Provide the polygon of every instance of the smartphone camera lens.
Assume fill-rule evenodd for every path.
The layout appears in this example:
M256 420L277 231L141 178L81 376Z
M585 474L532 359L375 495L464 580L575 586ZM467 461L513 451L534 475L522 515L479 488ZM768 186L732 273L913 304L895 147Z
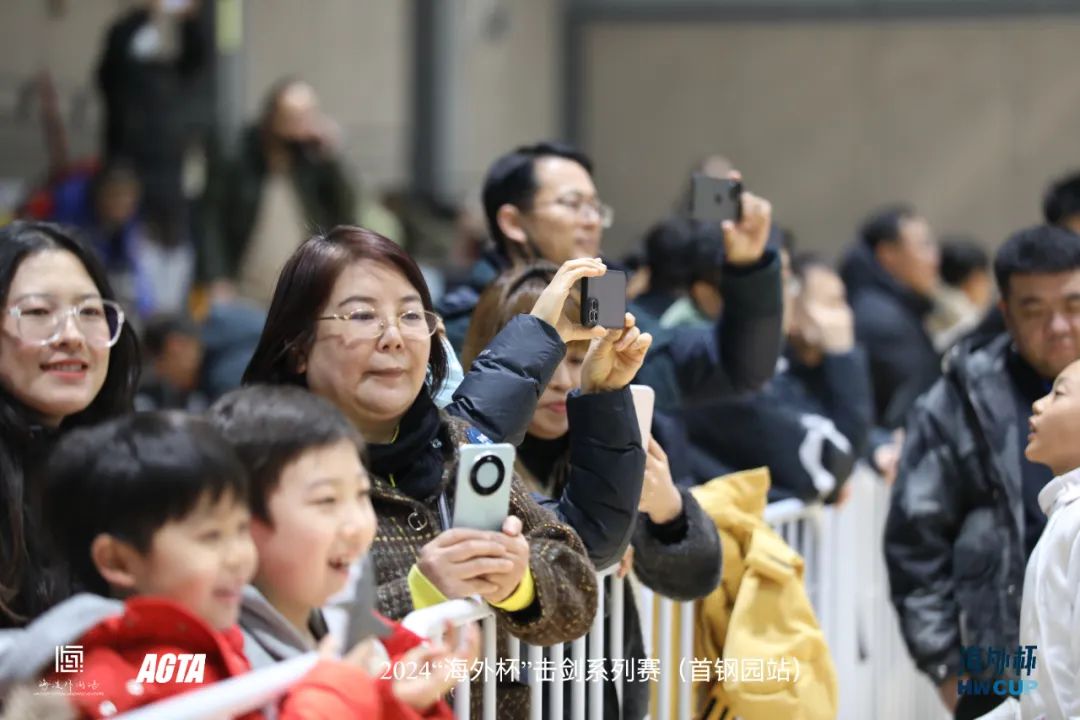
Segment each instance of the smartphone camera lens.
M588 303L587 316L586 314L587 321L586 326L593 327L598 323L599 319L598 300L595 298L589 298Z
M478 495L485 496L495 493L501 486L505 480L506 470L502 461L497 455L486 455L479 458L472 467L469 478L470 485Z

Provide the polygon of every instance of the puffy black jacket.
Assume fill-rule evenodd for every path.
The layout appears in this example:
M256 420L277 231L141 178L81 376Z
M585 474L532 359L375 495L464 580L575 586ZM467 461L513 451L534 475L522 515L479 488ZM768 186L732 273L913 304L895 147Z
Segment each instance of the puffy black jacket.
M1021 598L1026 562L1024 541L1025 519L1022 491L1023 463L1017 434L1025 432L1027 418L1020 414L1007 364L1012 339L1003 333L979 348L964 342L949 353L945 374L916 404L910 417L885 531L884 546L892 598L907 647L918 668L938 683L961 668L961 646L1017 647Z
M552 497L541 495L534 498L579 534L595 567L601 570L618 562L629 545L637 518L645 465L645 452L642 445L632 398L628 387L617 391L591 394L572 394L567 401L569 432L557 441L536 441L530 437L519 449L518 472L530 487L551 493ZM544 467L557 468L558 480L538 476Z
M516 445L520 444L531 421L539 398L565 355L566 348L554 327L536 317L522 314L512 319L478 355L454 394L452 403L445 408L448 413L464 419L495 442L508 442Z
M865 348L869 360L878 424L890 430L903 425L908 412L921 394L929 388L940 375L940 357L923 326L924 317L932 310L932 302L903 287L879 265L866 246L860 243L852 247L842 265L841 274L848 291L855 320L856 339Z
M722 318L708 327L681 327L655 332L653 343L635 382L652 386L656 392L656 409L667 412L676 412L681 408L743 391L759 389L772 377L781 346L782 305L779 255L769 248L759 263L747 269L725 265L723 280L724 312Z

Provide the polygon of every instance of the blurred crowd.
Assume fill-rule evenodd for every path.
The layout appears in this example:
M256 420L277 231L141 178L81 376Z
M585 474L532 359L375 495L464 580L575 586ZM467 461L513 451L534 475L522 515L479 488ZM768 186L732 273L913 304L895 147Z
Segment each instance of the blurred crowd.
M962 695L957 688L979 677L964 648L1055 646L1080 627L1049 622L1058 609L1076 608L1077 553L1039 545L1077 539L1053 515L1077 494L1069 396L1080 340L1080 173L1052 181L1044 191L1042 224L982 239L940 230L916 208L902 201L869 210L841 257L828 258L810 248L731 157L709 155L692 173L744 182L740 217L722 224L695 219L688 192L672 187L673 212L655 223L626 258L606 255L603 240L618 211L603 203L590 158L579 148L547 140L513 149L491 162L476 209L442 207L407 195L363 198L343 152L343 134L304 78L284 78L267 90L260 114L225 153L186 111L194 81L213 65L199 3L154 0L120 17L109 29L95 73L105 115L99 157L75 162L50 158L48 178L24 202L20 220L0 231L0 289L7 303L0 357L3 484L0 597L6 627L65 630L88 647L130 647L116 613L140 624L191 613L216 632L240 624L245 651L223 650L219 678L313 649L327 634L318 611L345 586L350 566L370 561L383 620L448 598L480 596L498 610L499 652L510 635L541 646L567 642L588 631L597 597L595 570L617 564L663 596L697 600L721 588L722 544L709 503L691 490L741 471L768 467L767 499L845 505L856 466L867 465L894 489L884 546L893 600L910 654L958 719L992 711L1001 697ZM510 519L497 531L450 530L445 504L460 444L495 441L517 445ZM236 515L251 544L230 561L232 585L191 601L175 572L196 572L149 540L187 519L210 525ZM293 713L314 702L351 718L384 692L387 717L448 713L440 698L451 685L402 683L327 699L298 688ZM578 281L616 271L627 273L627 315L622 329L581 326ZM1053 718L1079 709L1076 647L1042 661L1038 709ZM648 691L629 683L619 698L610 688L609 717L645 717ZM321 669L336 687L351 682L367 660L353 652ZM520 685L499 688L499 717L526 717L529 696ZM104 598L163 595L184 608L86 603L85 592ZM630 383L651 386L656 404L649 427L638 427ZM444 659L476 655L474 636L423 651ZM626 653L644 653L636 610L627 617ZM0 652L0 691L25 679ZM414 639L383 643L391 659L420 651ZM303 481L306 473L328 477L325 505ZM109 690L114 709L146 702L122 688ZM81 597L81 624L50 614ZM97 660L123 675L126 654ZM160 477L157 500L136 485ZM1040 580L1065 566L1068 581ZM327 568L303 571L322 552ZM106 716L97 700L80 711Z

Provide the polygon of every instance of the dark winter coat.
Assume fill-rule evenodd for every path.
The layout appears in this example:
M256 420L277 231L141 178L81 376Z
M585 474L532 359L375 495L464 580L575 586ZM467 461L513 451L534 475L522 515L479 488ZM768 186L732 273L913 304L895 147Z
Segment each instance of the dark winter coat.
M932 310L932 301L904 287L885 271L863 244L855 245L845 259L841 271L854 314L856 339L865 349L868 356L873 387L877 423L890 430L902 426L917 398L931 386L940 375L940 357L924 327L925 316Z
M237 157L218 172L209 185L209 213L199 268L201 279L208 280L236 278L254 228L268 168L259 127L251 127L240 141ZM354 221L356 210L355 193L338 158L317 152L296 154L291 167L291 178L304 215L303 219L312 234ZM306 238L296 238L298 246Z
M632 397L627 387L617 391L589 394L574 393L567 400L569 432L557 441L540 441L528 435L519 450L517 468L527 486L543 495L541 503L579 534L595 567L600 570L619 562L631 540L637 520L645 465L645 454L640 436ZM537 477L541 472L531 459L553 470L548 477ZM554 457L537 458L537 454L550 454Z
M1026 459L1020 455L1028 418L1014 399L1013 377L1009 369L1011 338L1004 333L982 347L957 346L950 352L945 374L916 405L911 414L884 536L884 547L892 599L908 649L917 666L938 684L961 668L961 646L1016 648L1018 642L1021 599L1026 562L1023 487Z

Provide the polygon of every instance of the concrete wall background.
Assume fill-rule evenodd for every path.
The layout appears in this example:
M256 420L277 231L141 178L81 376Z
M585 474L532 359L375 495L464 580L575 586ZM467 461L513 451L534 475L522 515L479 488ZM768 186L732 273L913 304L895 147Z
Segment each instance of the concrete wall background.
M611 254L634 248L644 229L670 209L692 161L705 152L724 152L736 160L751 186L774 199L779 220L795 229L803 246L833 252L848 240L861 214L879 203L902 198L915 202L942 231L968 231L995 245L1011 230L1037 218L1039 194L1047 179L1080 163L1080 83L1071 82L1070 70L1080 64L1080 14L931 19L660 22L592 21L583 27L582 67L571 68L585 88L577 111L582 144L596 156L600 191L618 212L606 243ZM253 117L269 84L285 74L310 78L327 109L344 127L348 156L370 186L399 184L409 180L412 124L412 4L406 0L246 0L243 109ZM564 0L443 0L454 3L453 105L446 137L449 144L446 191L456 199L475 191L490 160L518 143L561 134ZM0 4L0 177L33 177L43 169L43 148L36 114L20 115L19 91L37 70L49 66L60 89L75 157L93 152L97 144L98 109L92 74L107 25L132 0L6 0Z
M693 161L705 152L722 152L735 160L751 187L773 199L779 221L794 228L802 247L833 252L848 241L861 215L880 203L900 199L913 201L941 231L969 231L994 246L1012 230L1038 219L1039 197L1047 179L1080 164L1080 84L1069 80L1068 69L1080 62L1080 17L1061 16L980 19L691 23L650 24L609 21L591 23L585 30L583 142L597 160L600 191L616 209L616 224L605 241L609 252L631 249L649 224L669 209Z

